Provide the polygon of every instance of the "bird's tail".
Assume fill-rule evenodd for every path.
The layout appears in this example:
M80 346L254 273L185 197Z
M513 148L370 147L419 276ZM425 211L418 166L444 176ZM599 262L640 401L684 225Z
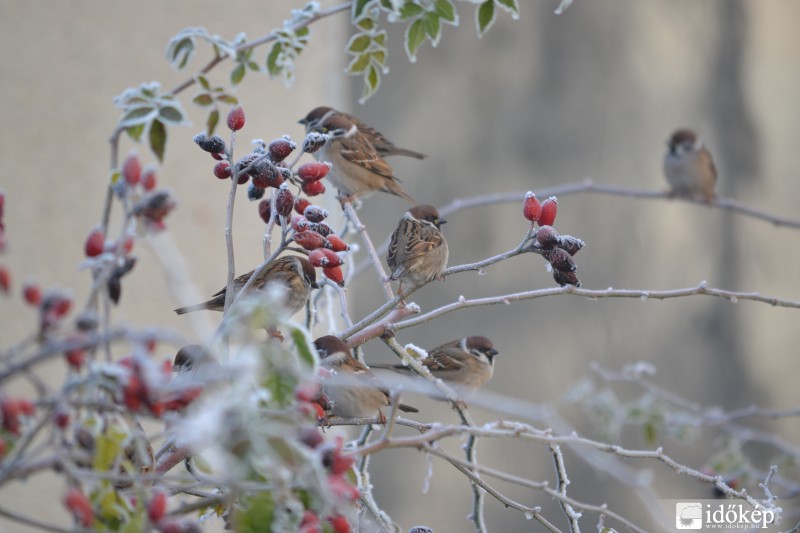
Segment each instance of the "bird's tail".
M207 303L201 303L203 304L198 304L179 308L174 310L176 314L180 315L192 312L209 309Z
M422 160L426 159L427 155L408 149L402 148L393 147L387 155L398 155L410 157Z

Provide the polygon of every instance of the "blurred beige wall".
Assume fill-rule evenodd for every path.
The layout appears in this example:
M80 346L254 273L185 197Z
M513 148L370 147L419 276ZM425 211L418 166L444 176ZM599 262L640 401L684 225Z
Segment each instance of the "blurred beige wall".
M352 110L398 143L430 154L428 161L391 160L408 191L419 200L442 206L454 197L542 188L589 177L598 182L654 190L665 189L659 166L668 134L679 125L697 128L713 152L720 172L719 191L776 214L800 217L797 206L800 126L800 83L795 58L800 42L796 27L800 5L790 0L610 0L595 2L577 0L561 18L553 15L556 2L523 3L519 22L503 14L483 40L475 36L471 3L460 3L461 27L445 27L440 47L421 46L416 65L409 64L402 51L402 31L390 33L390 71L377 95L363 107L354 103L361 89L342 73L345 22L342 16L315 24L311 45L297 64L297 84L291 89L250 72L237 93L248 114L241 139L302 134L296 121L313 106L324 102ZM75 269L82 259L83 236L99 220L108 164L108 136L119 115L110 100L127 87L155 79L170 88L186 77L171 70L162 53L168 38L185 26L202 26L228 38L243 30L251 38L276 27L299 2L18 2L2 0L0 76L0 185L7 193L5 225L11 249L0 261L10 268L17 289L25 276L85 293L90 276ZM657 365L656 382L689 400L734 409L756 403L769 409L796 406L798 311L699 297L666 301L612 300L590 301L565 296L465 311L399 334L398 340L428 347L476 332L492 338L500 351L496 373L488 389L532 402L555 403L574 382L590 374L591 361L613 369L641 359ZM682 203L581 195L561 197L557 229L584 239L588 245L576 258L585 288L666 289L692 286L702 281L727 289L800 299L800 233L716 210ZM190 140L203 126L203 115L186 103L193 126L171 129L167 161L158 172L160 182L174 190L181 204L168 220L169 237L188 264L198 291L210 295L225 279L224 217L227 186L210 175L211 164ZM427 465L421 455L409 451L380 453L374 460L377 500L405 529L424 521L439 533L468 530L469 489L463 477L437 461L428 496L421 495ZM517 204L460 211L445 226L453 264L469 262L515 247L526 229ZM425 311L463 296L478 297L554 285L540 258L520 257L492 267L484 278L468 272L429 287L413 297ZM137 243L139 263L124 285L123 306L113 315L126 324L170 326L191 338L188 322L171 312L179 304L147 244ZM598 504L605 501L653 529L657 527L619 485L568 455L574 497ZM488 465L545 480L553 470L546 450L517 443L482 442L479 455ZM248 269L260 260L260 221L240 190L234 227L238 266ZM35 505L41 519L57 520L61 489L31 482L20 490L0 492L4 506ZM366 202L361 216L378 242L388 235L405 207L401 200L380 195ZM34 314L15 297L1 302L0 345L7 346L28 332ZM380 286L369 273L349 287L353 317L361 317L381 302ZM704 487L684 482L655 464L634 464L654 469L664 498L703 494ZM486 515L496 531L530 531L532 524L489 498ZM696 468L704 465L712 441L688 446L666 440L667 450ZM547 497L503 485L513 498L559 516ZM451 410L423 400L425 418L456 422ZM377 341L366 344L367 360L390 361L392 356ZM800 441L797 424L783 423L776 429L791 442ZM725 67L729 51L742 58L737 72ZM744 130L751 133L750 151L737 149ZM479 424L498 416L476 405ZM213 73L215 83L226 81L226 67ZM24 531L0 520L0 531ZM647 446L634 434L630 446ZM729 106L737 94L745 106Z

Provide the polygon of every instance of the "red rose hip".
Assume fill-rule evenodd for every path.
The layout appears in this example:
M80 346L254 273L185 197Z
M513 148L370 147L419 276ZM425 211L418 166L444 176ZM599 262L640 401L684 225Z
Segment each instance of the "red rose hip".
M551 196L541 204L541 213L538 219L538 224L541 226L552 226L556 217L558 204L556 196Z
M523 214L526 219L532 222L536 222L541 214L541 205L535 195L532 191L528 191L525 196L523 207Z

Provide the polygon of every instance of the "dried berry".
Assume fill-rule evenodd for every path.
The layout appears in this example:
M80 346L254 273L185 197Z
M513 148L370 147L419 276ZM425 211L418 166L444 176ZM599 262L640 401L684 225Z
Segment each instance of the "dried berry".
M279 169L271 162L265 158L258 161L251 167L250 174L252 176L254 184L262 188L274 187L277 188L283 183L283 178Z
M300 166L297 171L297 175L305 182L310 182L317 181L325 177L331 168L329 164L324 162L309 162Z
M585 246L585 242L580 239L567 235L562 235L560 239L558 246L568 252L572 257Z
M294 207L295 211L302 216L307 206L311 205L310 201L304 198L300 197L296 197Z
M296 232L300 232L304 231L308 229L310 224L304 217L300 216L292 216L291 223L290 222L292 229Z
M542 226L537 230L536 237L537 241L540 247L545 250L549 250L558 245L560 241L559 236L552 226Z
M85 357L86 351L85 347L81 346L79 347L75 347L65 350L64 354L67 362L72 369L77 371L81 369L85 362ZM78 344L85 340L82 336L75 335L66 339L66 344Z
M329 215L328 211L318 206L310 205L304 210L303 214L308 221L313 222L322 222Z
M194 142L202 149L207 152L213 154L217 154L225 152L225 141L220 137L216 135L208 137L206 133L200 133L193 138Z
M86 238L84 250L87 257L95 257L104 252L105 239L103 233L99 228L94 228Z
M538 220L541 213L541 205L535 195L532 191L528 191L525 196L523 207L523 214L526 219L532 222L536 222Z
M324 146L328 139L327 135L317 132L309 132L304 140L303 145L303 151L306 153L313 153L317 151Z
M273 162L279 162L284 160L296 147L295 143L287 138L282 138L276 139L269 143L268 150L270 158Z
M236 162L233 169L234 173L240 174L244 172L247 176L251 173L252 169L251 165L260 157L259 154L251 153L244 156Z
M574 272L562 272L554 269L553 274L553 278L560 286L571 285L578 287L582 286Z
M332 234L335 234L335 231L331 227L324 223L313 223L309 222L308 228L319 233L324 237L326 237Z
M230 178L232 174L231 172L230 163L227 161L221 161L214 165L213 174L219 179L226 179Z
M341 287L344 287L344 279L342 270L338 265L333 267L323 267L323 274L329 279Z
M227 117L227 125L230 130L235 131L242 129L245 123L245 115L243 110L241 106L237 106L230 111Z
M265 189L258 187L252 182L248 187L247 196L249 200L253 201L262 199L265 193Z
M276 191L276 210L279 216L288 217L291 213L294 206L294 197L290 190L284 186L283 186Z
M142 167L136 154L130 154L124 161L122 169L122 176L129 185L133 186L139 183L141 176Z
M335 234L330 234L325 237L325 247L330 249L335 252L342 252L349 251L350 246Z
M325 238L317 232L311 231L301 231L294 234L294 240L298 245L307 250L315 250L324 246L325 244Z
M556 248L544 252L543 256L549 261L555 270L563 272L574 272L577 268L572 257L564 250L560 248Z
M543 226L548 225L552 226L556 218L558 202L555 196L551 196L541 204L541 213L538 219L538 225Z
M351 533L351 527L349 523L345 517L341 515L334 515L336 516L329 517L328 521L332 528L335 533Z

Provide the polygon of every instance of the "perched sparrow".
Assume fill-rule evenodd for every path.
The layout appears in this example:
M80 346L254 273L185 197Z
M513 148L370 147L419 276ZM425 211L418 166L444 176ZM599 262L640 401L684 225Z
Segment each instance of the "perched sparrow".
M474 392L490 379L493 374L494 358L498 353L489 339L481 336L471 336L444 344L433 349L428 352L429 356L420 362L428 369L434 377L439 378L458 389ZM406 365L381 365L375 364L373 368L382 368L407 373L413 371Z
M414 286L440 277L447 264L449 252L447 242L439 226L447 221L440 218L437 210L433 206L423 204L413 207L406 212L392 235L387 257L387 263L391 271L390 280L400 280L398 291L402 293L402 284L404 279L408 279Z
M322 392L333 404L330 411L333 415L345 418L369 418L377 415L383 417L380 408L390 405L389 395L368 367L353 357L349 348L340 338L328 335L316 339L314 344L321 358L321 368L331 374L322 379ZM400 403L398 407L403 412L419 412L416 408Z
M415 202L400 186L400 180L394 176L391 166L383 159L365 136L359 132L357 125L342 115L331 115L320 121L316 129L329 135L329 139L325 145L314 154L318 161L329 161L332 165L328 178L344 195L354 199L367 196L377 191L383 191L403 198L410 202Z
M317 288L316 279L316 271L306 258L292 255L287 255L276 259L269 264L259 278L255 280L250 290L258 292L264 290L269 283L280 283L286 286L287 290L286 295L285 306L293 315L303 308L308 300L312 288ZM227 286L203 303L174 310L177 314L181 314L201 310L223 311ZM234 279L233 289L237 294L250 278L255 271L251 271Z
M342 116L357 126L358 130L373 146L380 156L384 156L401 155L424 160L427 156L418 152L398 147L381 133L353 116L336 110L329 107L321 106L310 111L307 116L299 121L299 123L305 125L307 132L318 130L320 123L328 117L336 115Z
M714 197L714 189L717 176L717 172L710 153L693 131L686 129L681 129L674 132L668 142L668 150L664 159L664 174L671 188L670 195L695 198L699 196L705 199L706 203L711 204Z

